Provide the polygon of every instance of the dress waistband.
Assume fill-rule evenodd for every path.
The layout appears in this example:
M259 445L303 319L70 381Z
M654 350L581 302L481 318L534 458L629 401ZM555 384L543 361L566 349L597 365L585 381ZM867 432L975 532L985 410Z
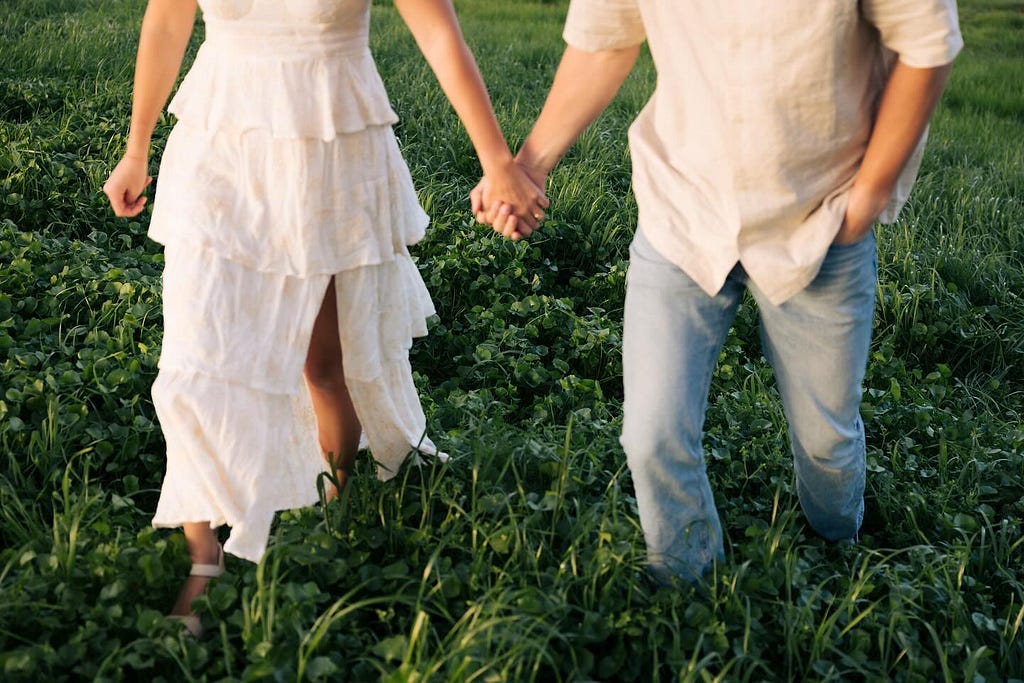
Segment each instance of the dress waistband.
M368 38L368 23L362 22L355 25L313 24L306 22L289 23L227 20L210 17L206 19L206 35L205 44L220 50L225 50L250 58L287 59L299 59L321 56L325 54L362 55L369 53Z

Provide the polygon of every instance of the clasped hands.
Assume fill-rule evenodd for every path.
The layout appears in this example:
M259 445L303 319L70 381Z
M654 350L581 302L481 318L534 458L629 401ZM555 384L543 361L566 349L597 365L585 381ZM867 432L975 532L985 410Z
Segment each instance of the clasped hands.
M550 204L544 192L546 174L520 161L510 161L507 165L484 175L470 194L471 209L477 221L492 227L494 231L512 240L518 240L528 237L535 231L546 216L546 210Z

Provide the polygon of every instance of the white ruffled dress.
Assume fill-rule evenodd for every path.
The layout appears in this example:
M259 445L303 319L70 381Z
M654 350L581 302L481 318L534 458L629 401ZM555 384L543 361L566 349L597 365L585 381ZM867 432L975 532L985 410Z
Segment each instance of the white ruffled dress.
M419 204L391 127L397 121L368 48L369 0L200 0L207 36L168 110L178 117L163 153L149 235L166 248L163 294L165 334L153 399L167 445L167 469L153 525L166 528L197 521L232 527L225 550L254 562L263 557L275 511L313 504L317 499L316 478L326 467L318 443L315 418L301 373L312 328L330 280L334 276L346 383L382 479L392 477L410 452L438 453L428 438L408 359L411 338L426 334L426 320L435 310L407 247L423 237L428 219Z

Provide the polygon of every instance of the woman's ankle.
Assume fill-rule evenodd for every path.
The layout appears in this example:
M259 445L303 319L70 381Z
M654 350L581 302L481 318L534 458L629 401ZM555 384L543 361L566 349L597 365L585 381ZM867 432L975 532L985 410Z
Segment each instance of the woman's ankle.
M182 526L183 528L188 548L188 553L192 564L216 564L220 557L221 545L215 532L208 523L189 523Z

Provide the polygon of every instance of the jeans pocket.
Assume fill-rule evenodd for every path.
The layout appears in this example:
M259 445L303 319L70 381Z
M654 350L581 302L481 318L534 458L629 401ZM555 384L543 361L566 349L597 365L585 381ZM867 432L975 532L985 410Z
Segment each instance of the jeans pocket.
M840 244L831 243L829 247L830 252L833 250L842 251L851 250L856 248L865 246L865 243L870 243L875 241L875 231L873 226L862 238L852 243Z
M850 244L842 245L831 245L811 286L817 290L837 288L850 294L859 293L869 293L873 297L877 274L877 244L873 229L862 239Z

